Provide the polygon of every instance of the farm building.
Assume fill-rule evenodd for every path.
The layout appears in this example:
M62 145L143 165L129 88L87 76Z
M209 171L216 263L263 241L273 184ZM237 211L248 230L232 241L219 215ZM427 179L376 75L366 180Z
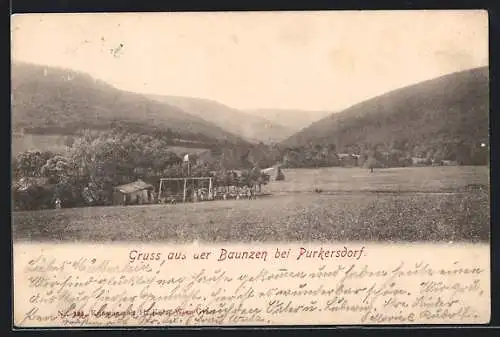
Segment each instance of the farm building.
M270 177L270 181L278 181L286 179L281 169L281 165L275 165L275 166L261 170L261 172L269 175Z
M427 166L432 164L432 160L428 158L417 157L413 157L411 158L412 162L412 165L415 166Z
M139 179L137 181L130 183L114 187L113 194L113 204L118 205L143 204L146 204L154 202L153 193L154 187L151 185Z
M449 160L442 160L440 164L444 166L458 166L458 162L457 161Z
M358 166L358 161L360 156L355 154L344 153L340 153L336 155L344 167L345 166Z

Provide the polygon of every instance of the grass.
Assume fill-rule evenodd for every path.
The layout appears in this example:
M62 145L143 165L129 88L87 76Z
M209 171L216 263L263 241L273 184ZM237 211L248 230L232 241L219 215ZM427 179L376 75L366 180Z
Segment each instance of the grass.
M415 192L454 192L464 188L468 185L480 185L489 186L489 168L484 166L439 166L435 167L418 167L377 169L371 174L367 169L357 168L344 168L302 169L284 170L285 181L273 184L266 188L269 192L284 194L292 192L308 192L318 188L326 192L348 191L353 192L402 192L406 193Z
M209 149L203 148L194 148L178 146L169 146L169 150L174 152L178 155L183 155L186 153L192 154L196 154L198 155L207 151L209 151Z
M488 186L488 169L483 167L436 167L380 170L371 174L360 169L285 170L286 181L274 182L264 188L273 195L250 201L234 200L172 205L151 205L120 207L102 207L13 213L14 240L100 242L114 241L161 242L189 242L195 240L206 242L338 241L391 241L395 242L452 241L478 242L488 240L490 231L489 189L467 189L468 185ZM320 187L325 193L313 193L315 187Z
M69 148L66 144L70 136L62 135L49 135L29 134L25 134L21 136L12 136L12 151L14 155L21 152L34 150L39 151L45 151L64 152Z
M23 135L16 135L12 137L12 152L15 154L26 151L34 150L39 151L44 151L63 152L68 150L67 142L69 138L74 138L75 136L48 134L30 134L28 133ZM186 153L195 154L200 154L209 150L205 148L194 148L178 146L169 146L169 149L179 155L182 155Z

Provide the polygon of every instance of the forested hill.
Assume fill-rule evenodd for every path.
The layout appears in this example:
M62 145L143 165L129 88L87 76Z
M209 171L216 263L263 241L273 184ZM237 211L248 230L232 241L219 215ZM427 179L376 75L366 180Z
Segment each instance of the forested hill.
M266 143L277 143L282 141L298 130L286 127L280 123L275 121L271 121L263 117L251 114L225 105L216 101L205 99L189 97L152 95L149 98L175 106L190 114L211 122L229 132L239 135L250 142L257 143L261 142Z
M489 134L489 79L488 68L484 67L455 73L399 89L357 104L339 113L331 115L315 123L287 139L282 144L288 147L296 147L319 144L334 144L339 152L345 151L360 152L364 149L376 147L383 150L398 149L415 156L425 156L429 153L457 151L457 148L465 148L471 151L482 142L488 142ZM443 156L453 157L452 153Z
M238 136L226 131L212 123L187 113L177 107L151 99L139 94L119 90L86 74L64 69L20 63L12 65L12 110L13 132L22 130L26 133L61 134L78 134L82 129L100 130L121 129L127 132L153 135L186 141L201 146L222 141L233 143L247 143Z

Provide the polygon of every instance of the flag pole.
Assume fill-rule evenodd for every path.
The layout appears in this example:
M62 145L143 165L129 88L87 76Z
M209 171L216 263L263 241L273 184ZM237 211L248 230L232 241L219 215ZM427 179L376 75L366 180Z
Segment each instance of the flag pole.
M189 155L187 154L185 155L184 156L183 161L185 162L187 161L188 172L188 176L190 176L190 164Z

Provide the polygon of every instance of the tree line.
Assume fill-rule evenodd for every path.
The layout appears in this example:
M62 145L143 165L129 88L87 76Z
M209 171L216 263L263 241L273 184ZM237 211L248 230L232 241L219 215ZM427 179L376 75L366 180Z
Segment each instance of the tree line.
M65 153L27 151L16 155L12 163L13 192L14 208L20 210L51 208L56 198L61 199L65 207L74 207L90 205L108 205L112 203L112 193L114 187L141 179L157 187L161 178L192 176L196 177L209 176L215 177L215 183L221 185L254 186L260 187L269 182L269 176L261 172L257 162L251 161L249 149L235 147L219 148L220 155L214 156L210 150L204 159L200 155L190 154L189 174L187 164L177 153L171 150L169 141L149 135L133 134L115 131L109 132L94 132L88 131L74 141ZM238 174L234 169L240 169Z
M12 167L14 209L33 209L51 207L56 197L63 200L65 207L76 207L90 204L97 205L111 204L113 187L141 179L155 186L159 185L160 178L171 177L182 177L187 175L187 165L177 153L171 150L171 138L148 134L136 134L118 130L111 131L87 131L70 143L66 153L38 152L21 152L13 159ZM333 144L309 144L297 147L289 147L274 145L221 142L219 146L210 148L202 154L190 154L190 177L214 176L216 184L223 186L261 186L269 181L269 177L261 173L260 169L273 166L278 163L285 168L312 168L338 166L365 167L371 169L379 167L401 167L417 165L440 165L447 161L453 162L457 165L487 165L489 161L488 143L470 144L463 141L439 142L422 146L410 146L403 141L393 141L387 144L356 144L344 146L340 150Z
M354 166L371 168L382 167L403 167L419 165L443 165L447 164L462 165L489 165L489 145L483 141L469 142L461 140L437 142L414 146L408 142L394 140L386 144L382 143L371 144L367 143L351 144L338 149L335 144L309 144L297 147L286 147L281 150L283 166L289 168L307 168L341 166Z

